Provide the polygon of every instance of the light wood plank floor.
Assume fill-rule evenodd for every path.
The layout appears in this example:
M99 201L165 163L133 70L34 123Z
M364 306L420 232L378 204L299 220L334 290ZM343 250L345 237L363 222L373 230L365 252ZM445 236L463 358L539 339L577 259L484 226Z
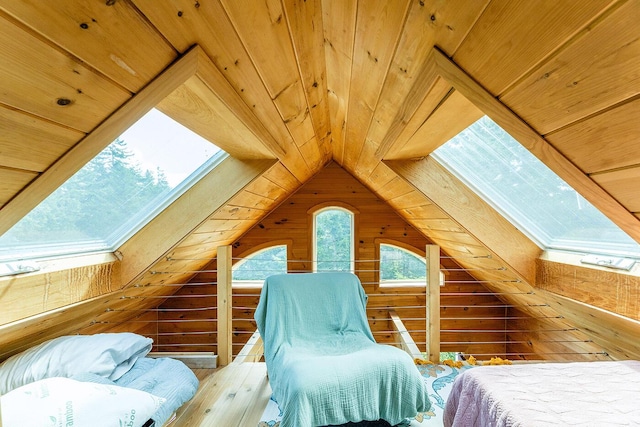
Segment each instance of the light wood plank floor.
M244 363L233 363L225 367L214 369L203 369L193 370L200 381L200 386L194 398L178 410L176 418L168 427L256 427L271 395L271 389L268 382L266 364L262 362Z

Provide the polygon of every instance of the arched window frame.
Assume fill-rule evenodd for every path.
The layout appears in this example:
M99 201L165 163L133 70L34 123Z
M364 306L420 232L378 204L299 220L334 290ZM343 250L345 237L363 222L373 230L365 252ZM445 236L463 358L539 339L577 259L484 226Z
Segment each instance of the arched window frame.
M376 278L379 287L389 288L418 287L425 287L427 278L426 274L426 255L425 251L402 242L388 239L375 239L376 251L377 256L376 263ZM400 281L383 281L381 275L381 260L382 262L381 249L382 245L390 246L403 251L419 259L425 263L425 278L413 280L409 279ZM444 286L447 279L441 265L440 276L440 286Z
M289 239L284 240L272 241L254 247L247 251L246 251L239 255L233 263L232 272L232 288L262 288L265 279L247 280L239 280L233 279L233 275L238 267L265 252L280 247L286 247L286 266L291 258L291 248L293 242ZM278 274L278 271L274 271L273 274Z
M317 215L318 215L329 210L338 210L349 214L351 219L351 235L352 237L350 243L350 271L355 273L356 251L355 242L357 234L357 216L360 212L355 208L345 203L339 202L327 202L315 206L308 210L308 214L311 216L310 239L309 237L310 247L309 252L312 256L312 271L317 273L318 269L317 266L318 262L317 258L316 223Z

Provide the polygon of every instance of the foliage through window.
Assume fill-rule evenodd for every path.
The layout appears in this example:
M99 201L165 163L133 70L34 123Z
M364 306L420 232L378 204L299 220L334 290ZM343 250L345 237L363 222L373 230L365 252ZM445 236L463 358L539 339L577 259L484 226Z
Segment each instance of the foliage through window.
M464 182L497 210L544 248L640 257L640 246L571 187L488 117L483 117L434 152L433 157Z
M156 110L152 110L108 146L0 238L0 260L29 259L46 256L99 251L113 250L216 165L224 153L217 147Z
M314 271L353 271L354 255L353 243L354 239L353 223L353 214L346 209L335 207L331 207L316 212L314 216Z
M233 285L248 286L261 286L266 278L271 275L276 274L287 273L287 245L278 245L258 251L239 261L233 266L232 273L232 279Z
M380 244L380 257L379 262L380 286L408 286L416 285L425 286L426 282L426 261L424 257L421 257L409 251L393 245L385 244Z

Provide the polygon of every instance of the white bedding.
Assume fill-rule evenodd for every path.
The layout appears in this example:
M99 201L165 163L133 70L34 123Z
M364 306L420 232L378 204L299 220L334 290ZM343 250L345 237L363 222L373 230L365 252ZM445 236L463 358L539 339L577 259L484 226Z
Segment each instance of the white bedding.
M11 357L0 365L0 392L3 418L14 414L13 418L3 419L2 426L40 427L46 424L35 420L61 418L51 414L56 412L77 421L89 416L94 421L74 424L65 418L64 424L54 423L45 425L130 426L143 425L150 417L158 427L171 417L172 413L184 403L193 397L198 387L198 380L192 371L180 361L168 358L153 359L145 357L151 349L153 340L130 332L86 335L62 336L40 344ZM24 406L35 409L28 414L33 422L29 423L20 414L24 412ZM110 403L99 397L105 391L114 401ZM127 422L120 422L107 414L127 417ZM142 410L150 405L152 410ZM4 405L12 405L8 410Z
M466 371L457 377L445 407L444 425L453 427L494 426L500 427L539 426L640 426L640 406L637 401L640 396L640 361L606 362L546 363L480 367Z
M115 426L130 427L141 427L162 407L165 399L137 389L78 381L62 377L54 377L41 380L19 387L0 397L2 408L2 427L56 427L60 426L71 427L111 427Z
M77 374L92 373L114 381L130 370L138 359L147 355L152 348L153 340L133 333L107 333L91 335L79 335L63 336L47 341L9 358L0 365L0 394L4 394L18 387L43 379L54 377L64 377L69 378Z

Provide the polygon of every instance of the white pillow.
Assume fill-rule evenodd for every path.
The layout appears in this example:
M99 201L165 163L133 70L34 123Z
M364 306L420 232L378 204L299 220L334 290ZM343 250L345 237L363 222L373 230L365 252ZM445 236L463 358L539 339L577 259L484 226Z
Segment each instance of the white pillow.
M123 426L140 427L152 416L166 400L139 390L109 385L82 382L60 377L41 380L15 389L0 398L3 427L41 427L46 426L103 427Z
M53 377L71 377L77 374L86 373L91 373L105 377L113 381L117 379L129 370L138 358L146 356L151 349L153 340L133 333L110 333L91 335L84 335L64 336L50 340L11 357L0 365L0 394L4 394L18 387L41 379Z

